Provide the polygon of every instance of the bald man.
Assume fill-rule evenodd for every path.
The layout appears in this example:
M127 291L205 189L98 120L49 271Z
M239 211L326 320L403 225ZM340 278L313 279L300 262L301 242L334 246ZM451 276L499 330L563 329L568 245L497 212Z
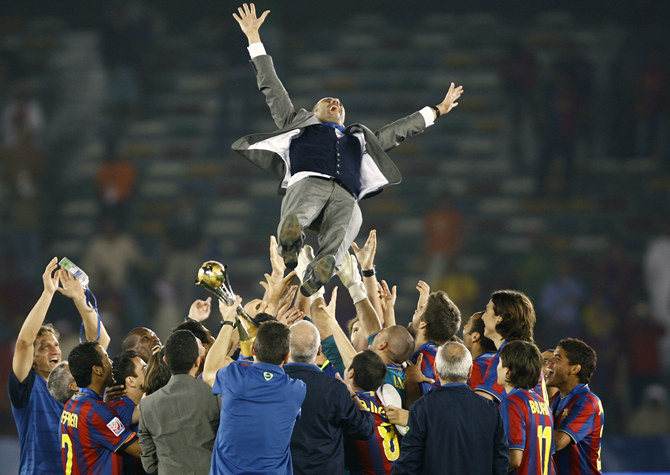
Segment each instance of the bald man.
M362 408L361 402L355 394L352 396L346 385L322 372L315 363L317 355L321 353L320 337L317 328L310 322L300 321L290 327L290 349L289 362L283 366L285 371L291 378L303 380L307 387L306 397L302 405L302 416L296 423L291 440L291 451L294 474L319 473L344 473L345 463L343 437L368 440L373 435L375 424L372 415Z

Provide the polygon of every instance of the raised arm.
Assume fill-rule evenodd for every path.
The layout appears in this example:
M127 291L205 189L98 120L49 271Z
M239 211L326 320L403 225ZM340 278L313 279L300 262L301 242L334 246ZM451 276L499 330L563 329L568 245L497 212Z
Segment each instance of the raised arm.
M382 316L382 307L379 296L378 289L378 283L375 270L374 261L376 253L377 242L376 235L376 230L371 230L363 248L359 248L355 242L352 242L351 246L358 261L360 263L362 279L364 284L371 304L379 316ZM386 326L384 321L382 326Z
M257 17L254 3L246 4L238 8L238 13L233 15L249 42L249 51L256 74L258 88L264 95L274 121L277 127L281 128L289 124L297 114L286 90L277 75L271 57L267 55L263 45L260 41L259 29L270 11L266 9L261 16Z
M437 118L447 114L458 105L457 101L463 93L462 85L457 87L452 81L449 89L442 102L434 106L428 106L415 113L400 119L379 129L375 133L383 149L387 151L403 142L405 139L424 131L426 127L432 125Z
M217 371L231 362L227 355L229 348L229 344L233 330L233 326L228 323L223 325L215 341L212 345L208 353L206 358L202 375L202 379L211 386L215 383ZM235 317L237 308L241 303L241 298L237 297L236 301L231 305L227 305L223 302L219 300L219 308L223 322L235 322Z
M338 276L343 284L347 289L354 303L359 320L366 339L382 329L382 324L377 313L370 302L358 268L357 260L353 254L346 254L341 268L338 272Z
M326 327L326 333L320 331L322 340L329 336L333 336L335 342L344 366L344 370L348 369L356 353L356 351L340 326L336 318L336 312L335 314L338 287L334 287L331 296L330 303L326 307L324 298L318 298L313 302L311 311L314 321L318 321Z
M46 314L58 285L60 271L56 271L57 265L57 259L55 256L47 265L42 276L44 290L26 318L21 328L16 342L16 346L12 362L12 369L19 382L23 382L27 377L33 364L34 350L34 344L39 330L44 321ZM51 276L56 270L54 277Z
M84 288L81 284L73 275L63 269L60 273L60 280L62 287L56 288L59 292L67 297L72 299L82 319L86 339L90 341L97 341L105 350L109 346L110 338L102 322L99 323L98 312L87 304ZM100 326L100 336L98 339L98 322Z

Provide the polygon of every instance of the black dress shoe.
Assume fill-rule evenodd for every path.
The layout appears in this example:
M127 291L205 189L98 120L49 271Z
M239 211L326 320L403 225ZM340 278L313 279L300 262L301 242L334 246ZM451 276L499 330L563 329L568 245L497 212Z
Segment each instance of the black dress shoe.
M308 297L316 292L329 281L333 273L335 266L335 259L333 255L326 255L318 260L311 271L306 272L300 291L304 296Z
M298 261L298 254L302 246L303 240L301 227L297 217L295 214L290 214L285 217L280 230L278 238L280 247L280 254L284 261L286 267L289 271L296 268Z

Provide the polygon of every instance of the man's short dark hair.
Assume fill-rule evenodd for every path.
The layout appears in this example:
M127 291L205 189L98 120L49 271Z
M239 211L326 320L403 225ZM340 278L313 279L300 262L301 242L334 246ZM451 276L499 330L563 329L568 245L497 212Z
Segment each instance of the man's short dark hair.
M536 314L532 303L528 297L522 292L513 290L499 290L491 293L491 300L494 306L494 312L496 316L501 316L503 320L496 325L496 330L505 341L520 340L529 341L533 342L533 334L536 321Z
M571 365L581 364L581 370L577 375L581 384L588 384L595 370L597 362L597 356L595 350L587 344L581 340L573 338L567 338L559 341L557 346L563 349Z
M112 372L113 378L116 384L120 384L125 386L125 379L129 376L136 377L138 376L135 369L135 363L132 359L140 356L133 350L126 350L112 360Z
M471 322L470 334L475 332L479 333L480 337L479 342L483 352L488 353L493 353L497 352L497 348L492 340L484 336L485 326L482 317L483 312L476 312L471 318Z
M92 370L93 366L98 366L102 367L102 357L96 348L100 345L97 341L88 341L75 346L69 355L68 359L70 370L78 387L81 388L88 387L92 381Z
M426 340L436 344L441 345L448 341L460 329L461 317L460 310L444 291L436 291L429 295L425 310L422 319L426 322L425 333Z
M359 353L353 358L350 369L354 369L354 376L353 380L355 385L360 388L367 391L376 391L382 384L386 376L387 369L386 365L378 354L368 348Z
M284 362L284 358L289 351L289 338L290 332L287 326L278 322L269 321L259 326L257 334L254 343L254 349L257 359L262 362L278 365L280 365Z
M187 330L177 330L169 337L165 345L165 358L169 369L172 374L185 374L189 372L193 366L199 355L199 350L197 340L193 333Z
M515 340L508 343L501 349L500 358L503 367L510 370L507 381L515 388L531 389L536 386L539 380L543 361L540 351L534 343L521 340Z
M207 330L201 322L192 319L188 319L180 324L172 330L173 333L181 330L186 330L191 332L194 336L198 338L203 345L207 344L209 343L207 334Z

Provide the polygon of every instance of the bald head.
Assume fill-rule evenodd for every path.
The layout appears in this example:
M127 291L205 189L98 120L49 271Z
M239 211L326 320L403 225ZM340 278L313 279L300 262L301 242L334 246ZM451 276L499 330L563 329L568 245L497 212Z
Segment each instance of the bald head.
M290 352L289 362L293 362L314 364L320 347L320 337L317 328L310 322L302 320L294 324L290 327L290 336L289 338Z
M407 360L411 355L414 349L414 340L405 326L395 325L384 329L378 333L373 342L372 349L381 356L386 362L398 365Z
M442 384L459 382L460 383L465 383L469 377L472 366L472 358L468 349L462 344L458 342L448 342L439 348L435 361L436 370Z

